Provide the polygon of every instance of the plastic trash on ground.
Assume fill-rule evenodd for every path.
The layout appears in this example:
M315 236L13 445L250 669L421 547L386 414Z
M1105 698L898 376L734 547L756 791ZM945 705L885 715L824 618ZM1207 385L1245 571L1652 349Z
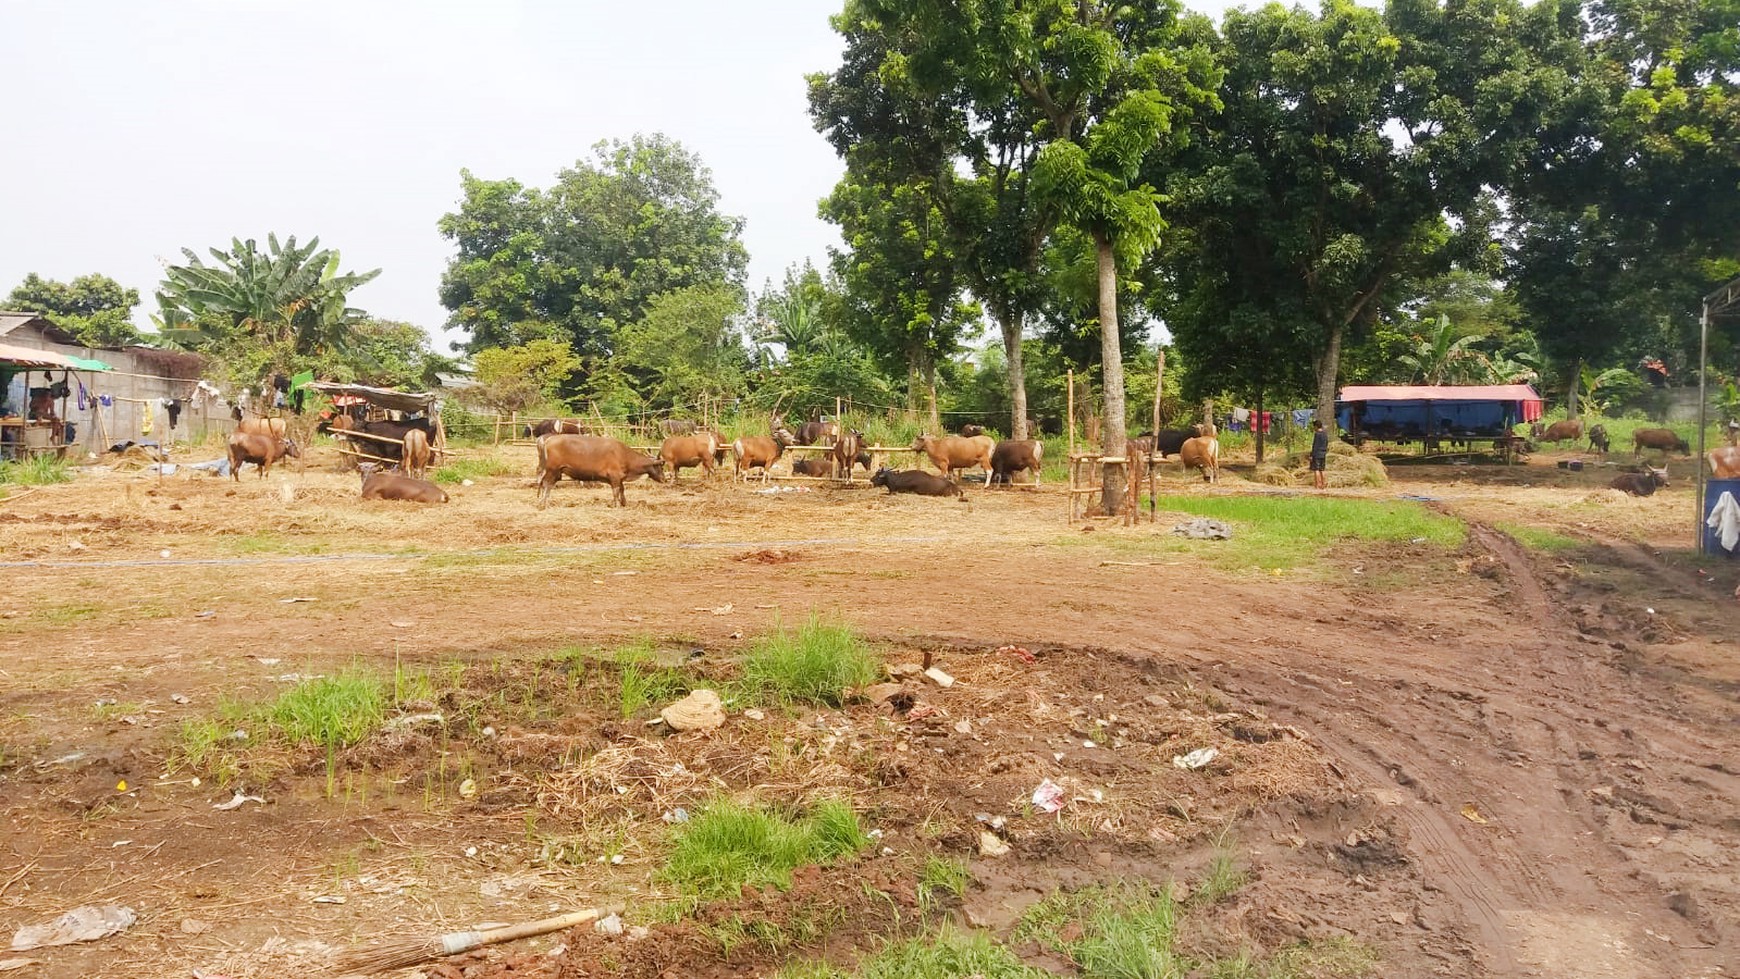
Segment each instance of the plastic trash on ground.
M26 951L38 948L98 940L131 927L138 918L132 908L118 905L86 905L74 909L49 922L21 927L14 935L11 944L12 951Z
M1065 807L1063 787L1046 777L1032 793L1032 803L1036 808L1045 813L1054 813Z
M1214 761L1219 755L1218 749L1209 747L1194 750L1186 754L1175 756L1172 760L1175 767L1188 770L1197 770L1205 767Z

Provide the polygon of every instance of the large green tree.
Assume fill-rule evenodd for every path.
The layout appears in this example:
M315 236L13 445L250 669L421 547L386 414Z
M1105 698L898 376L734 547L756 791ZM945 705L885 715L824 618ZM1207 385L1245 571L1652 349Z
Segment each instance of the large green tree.
M1116 451L1125 441L1122 353L1118 323L1118 273L1133 267L1159 243L1162 227L1158 194L1140 172L1152 154L1174 148L1184 130L1174 123L1213 103L1216 74L1206 40L1211 31L1201 18L1180 18L1178 4L1167 0L1115 3L1098 0L861 0L864 10L885 27L913 39L904 57L914 81L930 92L949 93L975 114L996 115L1015 99L1037 116L1036 131L1043 144L1032 164L1032 189L1041 203L1094 241L1098 276L1098 318L1102 340L1102 387L1106 416L1104 442ZM1106 507L1121 505L1121 481L1107 480Z
M1740 0L1592 0L1581 8L1579 43L1562 58L1574 80L1517 182L1510 275L1525 315L1573 395L1580 362L1598 363L1645 352L1683 361L1695 356L1697 300L1715 284L1740 271ZM1718 335L1713 346L1732 367L1734 349Z
M93 347L110 347L141 343L144 339L131 323L132 310L141 303L138 290L125 288L108 276L97 274L78 276L68 283L43 278L31 272L6 298L4 309L37 313L73 335L83 344Z
M1254 11L1230 10L1223 23L1223 109L1209 124L1212 137L1187 173L1173 182L1177 221L1189 231L1178 254L1178 306L1167 316L1187 360L1291 386L1299 363L1309 363L1320 418L1331 421L1344 349L1412 295L1412 284L1460 263L1474 270L1494 264L1492 190L1506 185L1537 138L1543 118L1566 89L1566 74L1550 54L1563 44L1575 16L1552 2L1524 8L1515 0L1393 0L1382 13L1344 0L1327 0L1318 13L1273 4Z
M663 135L635 136L627 141L599 142L590 157L561 172L549 190L531 189L513 180L484 180L462 171L463 198L458 210L441 218L440 230L457 248L443 276L439 298L451 312L449 325L467 332L466 348L472 351L548 338L568 343L588 363L581 375L602 367L616 350L623 326L641 321L658 295L706 284L741 287L748 258L741 240L742 220L720 213L711 174L697 155Z
M692 411L703 399L717 402L743 395L748 356L740 323L744 309L744 297L740 288L722 283L709 283L666 292L653 298L644 317L622 329L620 366L632 380L644 406L656 409Z
M807 263L801 267L789 267L779 288L770 283L756 301L752 342L755 348L754 398L758 406L800 418L831 410L839 397L861 404L886 404L891 396L890 386L867 351L838 325L845 312L844 288Z

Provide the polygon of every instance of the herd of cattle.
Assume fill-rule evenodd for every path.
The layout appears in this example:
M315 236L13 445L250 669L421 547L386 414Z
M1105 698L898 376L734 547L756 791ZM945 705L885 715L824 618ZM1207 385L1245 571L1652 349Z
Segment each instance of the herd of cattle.
M627 505L623 485L644 475L656 482L677 482L683 469L698 468L709 477L732 455L734 476L745 479L758 469L765 484L774 465L794 446L826 447L820 458L791 460L792 475L852 480L856 468L869 472L874 461L863 432L815 419L790 430L778 416L770 420L768 436L743 436L727 443L721 435L684 419L662 422L665 435L656 455L646 455L613 438L585 433L578 419L549 419L527 427L526 434L535 439L538 471L536 501L546 506L552 487L563 478L609 484L614 505ZM869 477L869 484L897 493L963 498L959 474L974 467L985 471L987 486L1010 483L1017 474L1029 471L1039 483L1044 447L1037 439L992 439L977 425L966 425L958 435L919 435L911 447L941 474L881 467ZM370 499L448 502L446 491L424 478L434 453L435 429L426 418L360 421L342 414L319 426L321 432L345 433L361 457L362 497ZM278 460L302 455L283 418L252 418L241 421L227 443L230 475L238 481L243 465L254 464L263 479ZM1128 441L1125 454L1133 460L1174 457L1187 469L1198 469L1207 482L1217 480L1220 445L1213 431L1198 427L1143 434ZM1589 441L1591 451L1609 452L1610 440L1604 426L1572 420L1530 426L1530 439L1537 442ZM1668 485L1666 468L1645 467L1643 471L1618 475L1609 485L1632 495L1647 496ZM1667 428L1634 431L1634 457L1650 450L1690 454L1686 440ZM1716 478L1740 478L1740 445L1728 444L1710 451L1705 458Z

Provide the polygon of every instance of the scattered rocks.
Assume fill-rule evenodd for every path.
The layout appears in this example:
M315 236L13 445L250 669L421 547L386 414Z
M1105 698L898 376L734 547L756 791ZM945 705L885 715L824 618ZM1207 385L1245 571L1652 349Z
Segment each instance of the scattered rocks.
M990 858L1000 858L1007 855L1011 852L1011 846L989 830L979 832L979 851L981 855Z
M923 671L923 676L945 689L953 686L956 681L953 677L937 667L932 667Z

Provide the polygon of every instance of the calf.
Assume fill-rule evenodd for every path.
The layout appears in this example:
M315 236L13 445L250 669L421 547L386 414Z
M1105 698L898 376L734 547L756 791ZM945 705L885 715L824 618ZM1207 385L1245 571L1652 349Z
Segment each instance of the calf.
M402 442L402 467L409 476L421 480L426 471L431 459L431 451L427 436L423 430L414 428L407 431Z
M782 427L776 427L770 436L743 436L734 441L732 446L734 457L734 475L741 477L751 469L758 468L762 470L763 483L767 481L769 468L780 458L785 448L795 443L792 434Z
M1610 482L1610 488L1620 490L1632 496L1651 496L1657 488L1668 486L1667 470L1663 468L1658 469L1652 467L1643 473L1628 473L1617 476Z
M849 484L852 479L852 467L864 453L864 434L860 431L851 428L837 437L829 456L833 466L833 473L837 478L843 476Z
M578 435L547 435L537 439L538 479L537 501L540 508L546 505L553 485L565 476L583 482L607 482L613 489L613 505L627 506L623 486L626 481L646 475L656 482L664 482L664 461L637 452L621 441L605 437Z
M1604 455L1610 451L1610 438L1603 424L1596 424L1590 428L1588 435L1591 451L1597 451Z
M404 501L424 503L445 503L450 500L445 491L435 484L423 479L392 472L380 471L375 464L369 463L359 467L362 477L361 498L367 500L375 499Z
M1584 431L1583 419L1570 419L1553 423L1544 428L1538 436L1534 436L1537 441L1551 441L1559 444L1565 441L1577 441L1581 439ZM1533 427L1530 434L1533 435Z
M871 477L871 486L885 486L890 494L903 493L931 496L953 496L965 503L965 496L960 487L949 479L918 470L895 471L883 466Z
M831 474L833 463L831 457L825 457L814 459L798 459L791 462L792 473L799 476L818 477L825 477Z
M1206 482L1215 483L1218 478L1218 458L1219 446L1218 439L1213 436L1198 436L1187 440L1181 445L1178 453L1183 469L1198 468Z
M1043 444L1035 439L1022 440L1003 440L996 443L992 455L990 483L1012 483L1012 477L1016 472L1029 471L1033 473L1035 487L1040 484L1042 466Z
M936 437L921 433L912 445L914 451L924 453L945 477L954 478L955 471L978 466L990 474L994 443L988 436L981 435L972 437L946 436Z
M1639 429L1634 432L1634 458L1640 456L1646 448L1664 452L1673 451L1689 456L1690 450L1688 443L1672 430L1664 428L1653 429Z
M710 477L722 456L722 445L718 436L711 431L669 436L662 442L659 454L672 484L677 482L682 468L699 466L703 469L704 477Z
M237 432L231 435L228 441L228 455L232 479L239 482L239 474L243 464L252 463L257 464L260 477L264 478L274 462L281 458L300 458L300 451L295 442L289 439Z

